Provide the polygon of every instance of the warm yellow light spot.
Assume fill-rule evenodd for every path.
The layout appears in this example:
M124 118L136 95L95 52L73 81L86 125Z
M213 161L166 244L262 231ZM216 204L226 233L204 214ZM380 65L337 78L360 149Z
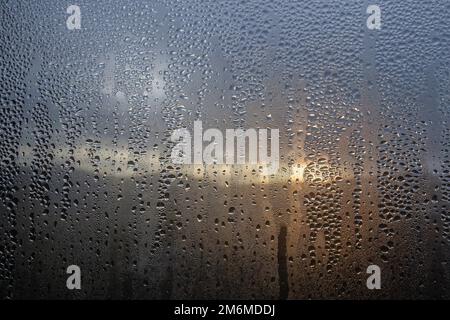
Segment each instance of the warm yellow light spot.
M306 164L304 163L298 163L291 167L291 173L290 177L293 181L303 183L304 181L304 175L306 167Z

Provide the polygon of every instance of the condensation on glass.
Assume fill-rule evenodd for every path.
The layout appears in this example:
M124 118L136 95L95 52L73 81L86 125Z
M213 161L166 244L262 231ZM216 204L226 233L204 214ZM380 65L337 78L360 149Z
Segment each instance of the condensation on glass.
M81 10L81 30L67 30L67 1L2 1L0 5L0 104L0 294L2 298L117 298L121 299L202 298L216 299L233 298L450 298L450 4L447 0L423 1L375 1L381 8L382 22L380 31L366 28L366 5L361 1L183 1L76 1ZM260 168L247 165L173 165L171 134L176 128L192 128L194 120L202 120L204 128L278 128L280 132L280 168L276 176L262 176ZM82 276L82 291L66 289L67 266L79 265ZM370 264L381 268L381 290L368 290L366 283Z

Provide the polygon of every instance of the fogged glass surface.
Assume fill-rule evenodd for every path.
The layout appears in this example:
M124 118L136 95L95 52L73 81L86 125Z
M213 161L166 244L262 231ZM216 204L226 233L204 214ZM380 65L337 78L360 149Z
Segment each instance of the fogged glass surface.
M450 71L450 2L446 0L426 1L375 1L381 7L381 28L373 31L366 26L368 1L215 1L141 1L76 0L81 10L81 30L67 29L67 1L0 1L0 103L0 294L2 298L230 299L381 298L450 298ZM192 131L194 120L202 120L203 128L278 128L280 167L275 175L265 175L258 165L176 165L171 159L171 132L182 127ZM82 290L67 290L67 266L76 265L81 268ZM369 290L366 284L369 265L380 266L381 290Z

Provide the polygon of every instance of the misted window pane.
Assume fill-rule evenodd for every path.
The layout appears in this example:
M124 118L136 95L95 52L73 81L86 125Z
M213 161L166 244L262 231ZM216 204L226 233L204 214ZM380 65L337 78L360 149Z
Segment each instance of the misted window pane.
M102 1L0 1L0 105L0 293L2 298L175 299L450 298L450 41L450 3L446 1L283 1L279 0L223 1Z

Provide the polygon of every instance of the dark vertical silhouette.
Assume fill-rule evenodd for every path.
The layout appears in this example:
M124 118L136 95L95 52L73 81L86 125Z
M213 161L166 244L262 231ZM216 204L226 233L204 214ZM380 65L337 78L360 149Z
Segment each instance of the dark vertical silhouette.
M279 285L280 291L279 295L279 299L284 300L288 298L289 289L288 284L287 261L286 253L287 249L286 244L287 230L286 226L282 225L278 237L278 267Z

